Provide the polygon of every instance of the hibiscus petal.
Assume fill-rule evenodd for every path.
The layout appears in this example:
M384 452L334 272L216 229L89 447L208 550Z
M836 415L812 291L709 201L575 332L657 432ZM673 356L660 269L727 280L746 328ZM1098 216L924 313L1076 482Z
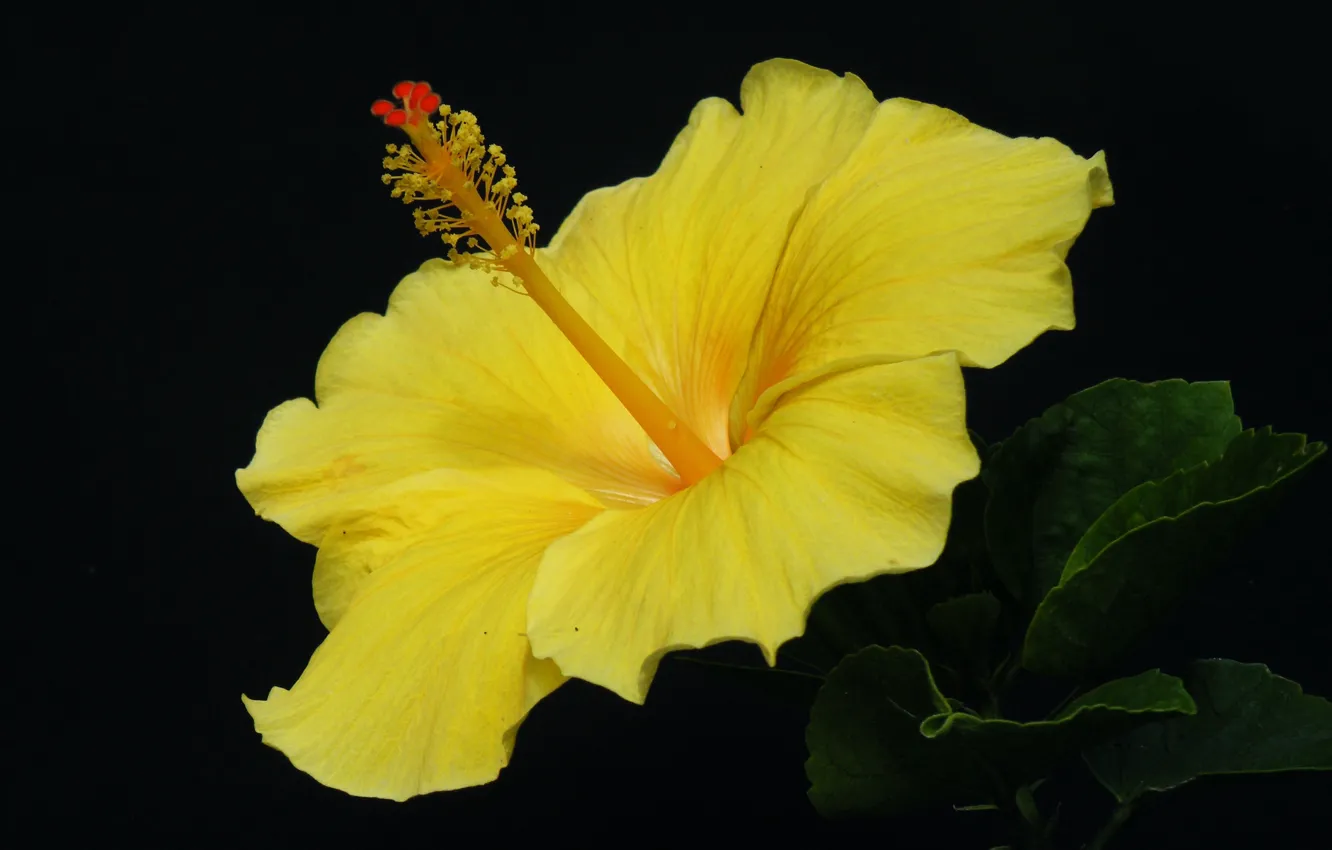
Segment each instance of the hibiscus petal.
M881 104L855 150L813 194L794 226L755 339L749 368L732 417L734 435L752 399L780 380L843 358L874 354L911 358L944 350L958 350L964 366L996 366L1047 329L1074 327L1072 292L1064 257L1093 209L1113 202L1102 154L1086 161L1053 139L1009 138L979 127L947 109L895 98Z
M540 258L542 266L580 312L634 368L672 410L722 458L730 454L726 414L744 368L756 322L795 214L810 190L850 153L878 104L863 83L853 75L843 77L790 60L774 60L754 66L741 85L742 116L725 100L713 98L700 102L655 175L591 193L580 202Z
M552 663L533 659L525 633L526 601L540 556L551 541L575 529L602 509L595 500L547 472L522 469L426 473L385 487L331 525L316 565L315 594L321 616L332 629L291 691L274 687L265 701L243 699L265 741L321 783L357 795L395 799L492 781L509 759L518 725L532 705L564 681Z
M965 429L964 390L955 354L904 362L843 368L785 391L753 435L720 469L686 490L644 509L607 511L549 549L541 563L528 607L528 631L536 656L553 658L563 672L607 687L630 701L642 702L660 657L667 651L736 639L759 643L771 663L780 644L802 633L811 604L835 584L928 566L939 557L949 525L952 488L977 474L980 462Z
M491 286L487 275L434 260L403 280L392 295L386 315L362 314L345 324L322 355L316 377L317 406L305 398L288 402L272 410L258 435L256 453L249 466L237 472L238 485L260 515L277 522L298 538L318 545L337 513L356 506L375 489L426 470L514 465L546 469L610 502L646 503L679 488L677 479L653 459L646 435L531 299Z

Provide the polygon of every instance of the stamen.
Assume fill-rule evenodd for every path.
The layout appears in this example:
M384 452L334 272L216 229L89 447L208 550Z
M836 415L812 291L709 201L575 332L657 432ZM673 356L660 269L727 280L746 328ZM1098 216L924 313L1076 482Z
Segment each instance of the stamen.
M642 427L687 485L697 482L723 463L652 391L571 306L534 261L538 228L525 195L516 191L516 172L499 145L487 145L474 115L466 111L453 112L425 82L402 81L392 88L401 108L384 99L373 102L371 113L407 133L413 145L388 145L383 182L393 187L390 194L406 203L438 201L437 205L413 211L416 228L424 235L438 232L449 247L447 257L453 263L492 273L491 284L526 294L537 303ZM478 237L489 248L485 251L469 250L479 248ZM436 111L442 120L431 122L429 114Z

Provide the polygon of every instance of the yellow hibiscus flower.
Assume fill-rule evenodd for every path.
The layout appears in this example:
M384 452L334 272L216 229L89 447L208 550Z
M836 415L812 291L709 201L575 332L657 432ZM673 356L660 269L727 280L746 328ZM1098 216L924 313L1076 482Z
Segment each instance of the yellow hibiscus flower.
M568 677L579 677L640 703L665 652L736 639L759 644L771 664L781 643L801 634L811 603L835 584L932 565L944 545L953 488L979 471L966 431L961 366L994 367L1048 328L1071 329L1074 319L1065 255L1094 207L1112 203L1102 155L1085 160L1052 139L1004 138L942 108L898 98L878 103L861 80L778 59L755 66L742 83L740 112L720 98L701 101L655 175L588 194L545 249L502 151L485 140L470 113L451 113L423 83L396 88L402 106L379 102L373 111L407 132L414 144L388 159L398 197L437 202L416 215L420 230L444 233L451 261L433 260L398 284L385 315L361 314L342 327L317 364L315 400L290 400L270 412L237 484L258 513L315 546L314 603L329 633L294 686L245 703L263 739L320 782L354 794L398 799L492 781L507 762L521 718Z

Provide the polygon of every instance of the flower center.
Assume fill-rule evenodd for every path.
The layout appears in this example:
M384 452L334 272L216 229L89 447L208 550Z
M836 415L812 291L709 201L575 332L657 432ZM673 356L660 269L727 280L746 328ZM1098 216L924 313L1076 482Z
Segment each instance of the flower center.
M524 195L515 191L516 173L497 144L486 147L475 117L468 111L453 112L425 82L400 82L392 92L401 105L377 99L370 112L407 133L413 146L387 146L385 183L393 185L392 195L406 202L440 201L438 206L413 212L417 227L423 235L438 232L449 247L448 258L456 264L494 273L492 283L530 296L593 369L670 462L686 485L693 484L721 465L722 461L673 413L569 304L535 262L535 235L538 229ZM488 250L458 250L460 240L465 249L479 249L478 236ZM437 110L443 120L432 122L429 117Z

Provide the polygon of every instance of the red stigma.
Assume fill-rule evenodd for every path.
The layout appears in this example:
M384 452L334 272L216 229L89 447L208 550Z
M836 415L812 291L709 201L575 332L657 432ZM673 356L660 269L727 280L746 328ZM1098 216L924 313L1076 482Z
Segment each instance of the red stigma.
M439 107L441 103L441 97L431 89L427 82L401 81L392 87L392 94L402 105L398 107L386 99L379 99L373 102L370 110L373 116L381 117L386 125L400 127L408 124L419 125L424 118Z
M424 82L419 82L413 88L407 102L408 108L417 108L421 100L431 92L429 84Z

